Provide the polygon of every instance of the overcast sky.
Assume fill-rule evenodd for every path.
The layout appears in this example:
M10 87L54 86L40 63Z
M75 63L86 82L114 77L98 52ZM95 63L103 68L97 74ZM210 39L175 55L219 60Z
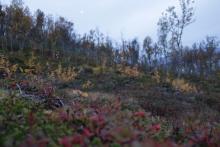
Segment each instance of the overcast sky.
M157 38L157 23L163 11L165 11L168 6L178 6L178 0L23 0L25 3L31 10L33 12L38 8L42 10L47 14L50 14L54 16L62 16L75 23L75 28L78 33L82 34L87 32L91 29L99 28L100 31L108 35L115 40L121 39L122 34L125 39L131 39L135 37L142 41L145 36L150 35L155 41ZM185 31L183 40L185 44L190 44L197 41L202 40L206 35L217 36L220 38L220 0L196 0L195 9L196 7L196 22L187 27ZM11 0L2 0L2 3L9 4Z

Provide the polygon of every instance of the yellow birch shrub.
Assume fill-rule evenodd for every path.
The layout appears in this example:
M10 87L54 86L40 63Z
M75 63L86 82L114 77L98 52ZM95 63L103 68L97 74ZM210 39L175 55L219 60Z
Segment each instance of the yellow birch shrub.
M58 69L53 70L50 75L50 77L51 77L58 80L65 82L67 82L73 80L74 80L77 75L77 73L75 71L75 67L67 66L69 67L63 67L60 63L57 68Z

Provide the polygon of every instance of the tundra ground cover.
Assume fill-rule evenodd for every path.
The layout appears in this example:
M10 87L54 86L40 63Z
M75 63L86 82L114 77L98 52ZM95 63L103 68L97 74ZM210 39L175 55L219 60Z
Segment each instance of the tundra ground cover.
M66 81L61 78L51 78L49 70L54 71L58 68L63 77L68 78L64 76L67 68L52 66L53 62L49 63L45 66L34 66L30 72L30 67L29 62L22 66L20 64L14 65L6 58L2 58L2 76L0 82L1 87L0 104L0 146L37 146L41 147L46 146L62 146L66 147L75 146L109 146L113 147L126 146L211 146L219 146L220 129L218 107L210 107L206 103L207 100L219 101L216 99L205 97L205 94L197 95L189 92L185 92L175 89L179 86L172 87L172 83L168 83L163 86L159 83L155 82L154 77L147 75L136 77L126 73L127 70L122 72L118 71L114 72L111 70L91 72L93 69L88 70L88 66L80 71L75 70L74 79ZM41 64L36 61L31 64ZM47 73L42 72L46 69Z

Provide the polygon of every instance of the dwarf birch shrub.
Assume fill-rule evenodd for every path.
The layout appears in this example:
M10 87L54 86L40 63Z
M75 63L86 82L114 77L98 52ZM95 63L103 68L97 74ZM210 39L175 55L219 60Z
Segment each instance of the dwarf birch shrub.
M55 78L53 79L58 79L60 81L66 82L74 80L77 75L77 73L75 71L75 67L67 66L69 67L63 67L60 63L57 68L58 69L53 70L50 75L50 77Z
M174 79L172 82L173 89L174 88L177 90L179 90L183 92L196 92L197 91L196 86L188 82L183 79Z

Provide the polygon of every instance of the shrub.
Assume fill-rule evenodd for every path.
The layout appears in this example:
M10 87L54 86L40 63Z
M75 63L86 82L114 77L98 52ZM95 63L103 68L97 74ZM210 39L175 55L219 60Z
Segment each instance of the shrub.
M75 67L69 67L71 66L65 67L63 67L60 63L57 68L58 69L53 70L50 75L51 78L56 79L57 79L63 82L67 82L73 80L74 80L77 75L77 73L75 71Z
M94 84L89 80L87 80L82 86L83 89L89 89L94 87Z
M195 85L192 84L187 82L183 79L174 79L172 82L172 86L177 90L181 91L182 92L196 92L197 90L195 86Z
M138 68L136 66L134 67L127 66L123 67L124 66L119 66L118 71L124 75L131 77L139 77L141 74L139 70L138 72Z
M3 75L1 76L8 77L10 78L17 70L18 68L18 65L16 64L11 64L7 58L3 56L0 56L0 73Z
M152 78L157 82L155 83L160 83L161 81L161 75L159 71L155 71L152 76Z

